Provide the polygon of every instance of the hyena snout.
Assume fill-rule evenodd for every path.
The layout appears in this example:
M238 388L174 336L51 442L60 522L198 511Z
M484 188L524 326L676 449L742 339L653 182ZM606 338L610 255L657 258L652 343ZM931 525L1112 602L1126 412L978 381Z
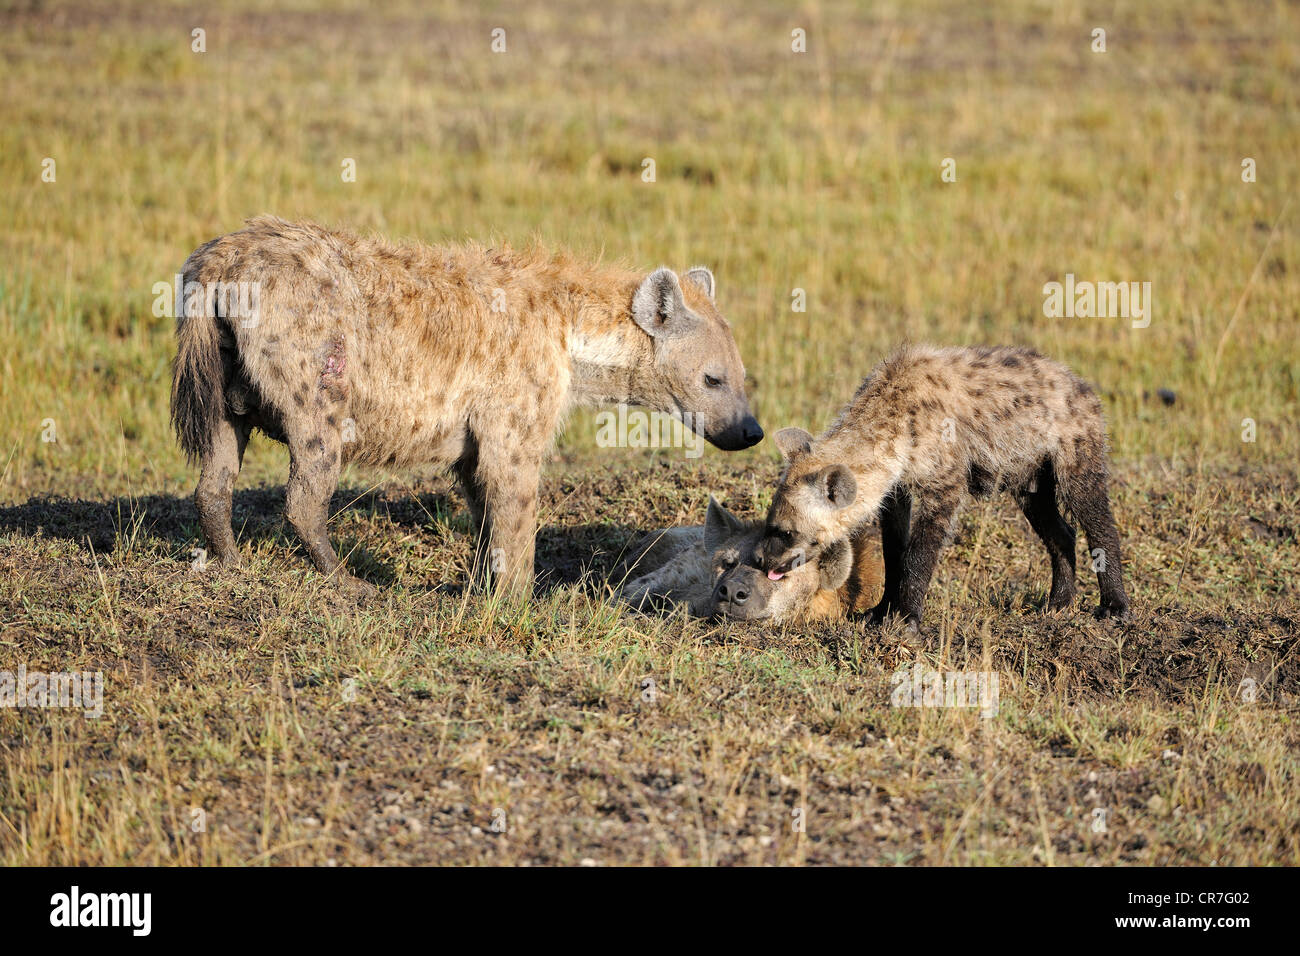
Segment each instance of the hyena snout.
M679 411L681 419L693 432L721 450L732 451L748 448L763 440L765 433L751 410L743 388L733 388L712 384L718 380L706 373L702 377L703 387L677 389L671 400Z
M751 620L769 616L768 595L763 585L767 579L756 568L741 565L723 574L715 586L714 601L719 616L736 619Z
M751 447L763 439L764 432L756 418L746 409L742 417L729 423L719 430L705 433L704 437L714 446L727 451L740 450Z
M756 564L761 571L770 575L772 580L776 580L817 558L817 543L789 532L768 529L755 551Z
M683 412L683 419L693 431L718 448L727 451L741 450L755 445L764 438L764 431L751 410L744 384L745 371L737 356L730 366L721 365L711 371L707 362L703 374L697 373L698 381L691 380L675 389L674 402ZM702 349L707 352L718 347L710 345Z

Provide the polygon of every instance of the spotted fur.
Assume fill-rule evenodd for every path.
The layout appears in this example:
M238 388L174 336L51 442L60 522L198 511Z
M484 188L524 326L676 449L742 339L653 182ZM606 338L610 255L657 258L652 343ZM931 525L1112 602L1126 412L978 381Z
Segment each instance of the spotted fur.
M744 368L730 328L714 304L714 276L706 269L642 273L536 249L520 251L469 244L430 246L359 237L310 224L265 217L196 249L182 268L185 283L255 283L261 292L256 320L216 316L210 302L188 301L178 312L171 415L182 447L203 469L196 495L202 528L216 559L234 563L238 556L230 524L231 493L251 429L258 428L290 448L285 514L305 542L313 562L361 595L374 589L343 572L326 532L327 505L344 463L392 467L449 466L461 482L479 533L476 571L519 591L532 583L538 481L542 461L567 411L576 405L622 402L690 418L694 429L722 449L745 448L763 437L746 400Z
M1062 365L1026 349L1004 347L946 348L918 346L901 349L873 370L827 431L817 439L801 429L784 429L773 437L786 460L759 549L759 565L777 575L855 532L879 514L885 565L885 593L873 616L899 611L914 629L919 626L923 601L939 552L953 532L957 515L967 500L1004 488L1015 495L1051 557L1053 578L1047 606L1054 611L1070 604L1075 594L1075 531L1058 512L1058 498L1085 530L1090 548L1099 560L1100 614L1127 618L1130 609L1122 581L1119 538L1107 499L1107 452L1101 404L1094 390Z
M705 525L673 528L647 535L635 548L621 576L629 579L619 592L622 599L637 608L685 605L693 616L771 620L775 622L829 620L870 607L880 594L883 576L877 536L872 529L858 536L851 546L846 542L819 555L816 561L774 581L755 565L755 550L762 537L763 521L742 521L710 497Z

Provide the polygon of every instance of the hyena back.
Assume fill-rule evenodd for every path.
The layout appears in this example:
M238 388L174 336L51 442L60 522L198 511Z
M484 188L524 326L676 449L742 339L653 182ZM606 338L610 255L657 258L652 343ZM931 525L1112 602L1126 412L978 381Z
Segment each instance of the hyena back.
M1122 582L1119 538L1108 499L1106 439L1100 401L1093 389L1063 366L1030 350L1006 347L940 348L917 346L900 350L872 371L826 433L815 439L802 429L783 429L774 438L786 461L760 548L760 566L779 577L796 561L849 534L879 512L885 565L885 594L872 616L901 611L912 629L919 627L923 602L940 550L952 533L963 503L1001 488L1012 492L1049 553L1053 569L1048 609L1068 607L1075 595L1075 531L1058 510L1058 497L1084 530L1093 556L1101 593L1100 615L1127 619L1130 607Z
M786 622L833 619L863 608L881 591L882 572L877 535L869 531L823 551L815 560L774 581L755 565L756 549L763 536L763 522L741 520L711 497L704 525L672 528L645 536L627 561L626 581L618 595L633 607L684 604L693 616Z
M574 405L625 402L684 418L703 437L724 450L748 447L763 438L745 397L743 364L729 327L714 303L714 278L706 268L640 274L624 268L579 262L565 255L469 245L399 245L264 216L195 250L182 269L187 294L179 305L171 409L180 444L202 471L196 494L200 523L214 558L226 564L239 559L231 527L231 495L251 429L258 428L290 449L285 515L301 537L314 564L360 595L375 589L344 572L326 533L329 501L344 463L398 467L432 464L452 467L465 493L479 533L475 572L519 591L532 583L539 468L565 413ZM257 290L255 314L232 316L215 307L211 288L244 282Z

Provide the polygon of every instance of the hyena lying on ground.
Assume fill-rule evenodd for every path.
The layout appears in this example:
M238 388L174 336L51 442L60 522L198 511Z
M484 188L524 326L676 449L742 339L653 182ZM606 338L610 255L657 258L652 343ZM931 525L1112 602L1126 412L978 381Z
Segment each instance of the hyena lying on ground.
M755 565L755 550L762 537L763 521L742 521L710 497L705 525L667 529L644 536L627 560L623 577L634 575L620 590L620 597L637 608L683 603L696 618L718 616L748 620L769 619L779 622L834 619L867 608L880 592L883 573L875 531L862 532L851 544L844 540L821 552L815 560L774 581Z
M1075 531L1058 513L1057 498L1083 527L1093 553L1101 594L1100 616L1128 617L1129 605L1122 582L1119 538L1108 501L1106 441L1100 401L1094 391L1065 367L1025 349L909 347L902 349L873 370L829 429L816 440L803 429L784 429L774 437L786 464L767 519L758 562L775 579L789 572L794 562L813 559L825 546L852 533L879 512L885 568L885 595L872 613L877 621L890 612L902 612L913 631L920 626L923 600L940 550L954 530L957 514L969 496L984 496L1001 487L1012 492L1049 552L1053 579L1047 605L1053 611L1069 606L1075 596Z
M313 224L258 217L243 229L198 247L182 267L186 291L178 316L171 413L183 449L203 468L196 494L200 523L214 558L226 564L239 559L231 527L231 494L252 428L288 445L290 456L285 512L319 570L335 574L350 591L365 596L375 589L345 573L326 533L328 505L343 463L406 467L432 463L451 466L463 486L479 536L475 567L516 591L529 587L533 574L537 495L541 462L566 411L579 403L626 402L679 417L714 445L728 450L752 446L764 436L746 401L744 367L729 327L714 304L714 276L702 267L679 276L663 267L648 275L538 251L519 252L468 245L401 245L334 232ZM256 315L232 317L214 306L220 287L242 282L258 290Z

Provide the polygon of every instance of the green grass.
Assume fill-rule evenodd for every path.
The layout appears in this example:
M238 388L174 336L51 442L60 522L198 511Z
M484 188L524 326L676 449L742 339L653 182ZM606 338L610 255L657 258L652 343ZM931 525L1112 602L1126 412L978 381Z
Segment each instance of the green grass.
M159 3L2 4L0 18L0 667L104 670L106 717L0 709L0 863L190 862L1079 863L1298 863L1295 728L1300 408L1300 206L1300 14L1286 3L1000 4L995 15L965 3L609 4L572 0L553 5L232 5L205 15ZM772 630L628 615L606 600L602 578L637 531L700 519L710 490L751 515L766 505L778 469L770 446L686 463L676 454L596 448L592 414L574 415L545 474L540 594L522 608L464 593L469 528L461 500L435 475L349 471L330 529L357 571L383 587L377 604L360 610L335 597L279 525L286 453L254 438L235 508L245 571L192 574L194 478L167 429L171 319L153 315L153 284L168 281L194 246L264 212L403 237L543 242L642 266L709 264L751 375L751 398L765 427L822 427L876 361L901 341L1025 343L1067 362L1102 391L1116 460L1115 498L1138 620L1116 632L1078 613L1042 618L1044 561L1020 519L1001 503L971 510L935 584L924 650L859 626ZM890 675L918 655L931 666L997 670L1003 695L999 717L889 707ZM1042 286L1065 277L1152 282L1154 320L1046 318ZM490 53L492 28L506 28L508 53ZM793 28L808 30L808 53L789 51ZM189 51L193 28L207 29L207 53ZM1107 29L1107 53L1089 51L1095 26ZM191 831L190 808L206 808L207 830ZM1241 182L1242 158L1257 160L1257 182ZM341 181L342 159L356 159L357 182ZM507 811L508 833L490 830L495 808ZM43 158L56 160L57 182L41 182ZM1239 694L1247 676L1261 688L1254 704ZM944 158L956 159L957 182L940 180Z

